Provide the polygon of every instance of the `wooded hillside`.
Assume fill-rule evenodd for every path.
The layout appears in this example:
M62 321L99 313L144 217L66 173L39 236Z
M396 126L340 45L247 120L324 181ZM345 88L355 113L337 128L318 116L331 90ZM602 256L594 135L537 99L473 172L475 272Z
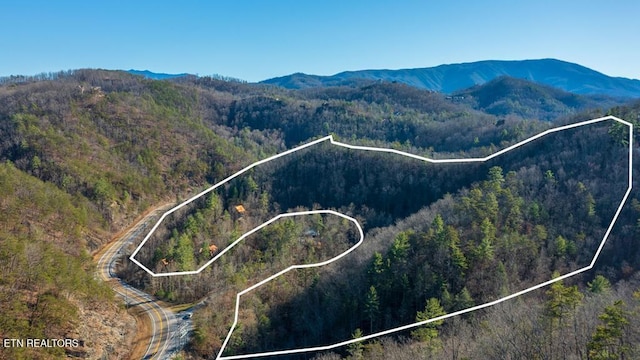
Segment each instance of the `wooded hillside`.
M91 255L139 213L159 203L182 200L254 162L328 133L347 143L393 148L435 158L484 156L550 127L610 114L638 124L640 103L633 102L613 108L591 102L569 114L562 108L484 113L484 107L396 83L365 83L356 86L294 90L193 77L157 81L117 71L77 70L39 79L13 79L0 85L0 254L0 336L4 338L50 337L75 335L91 310L109 319L120 312L110 288L94 279ZM297 274L252 296L243 307L244 328L235 335L228 353L266 351L354 337L477 304L585 264L607 225L624 189L624 128L610 124L557 136L496 161L475 167L423 168L399 158L382 164L377 157L325 147L252 173L178 214L150 248L141 253L141 260L161 271L189 269L208 260L210 244L221 248L238 235L282 210L329 208L352 214L367 227L366 249L354 262ZM326 354L301 356L402 359L418 352L436 357L461 359L475 352L485 358L499 358L494 345L520 359L541 351L548 358L596 359L615 354L637 355L636 303L632 294L639 289L636 272L640 265L637 241L640 206L636 200L628 202L594 270L561 285L546 288L498 308ZM334 256L353 244L353 228L332 216L278 222L199 277L152 279L130 263L119 271L127 281L170 302L192 302L206 297L209 305L194 314L197 329L186 357L207 359L217 352L231 324L232 310L236 292L295 261L316 261ZM24 359L93 355L41 349L10 349L7 358ZM512 340L508 342L500 331L513 323ZM232 211L239 203L248 211L243 216Z

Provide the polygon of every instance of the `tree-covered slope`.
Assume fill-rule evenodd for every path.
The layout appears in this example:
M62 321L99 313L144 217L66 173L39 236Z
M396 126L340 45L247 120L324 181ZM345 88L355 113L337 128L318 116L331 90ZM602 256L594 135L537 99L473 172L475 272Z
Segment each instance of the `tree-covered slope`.
M133 318L122 315L111 290L93 277L94 268L90 255L107 242L113 235L142 211L160 202L174 200L223 175L242 161L253 156L204 124L199 114L197 91L162 82L155 82L119 72L93 71L76 71L53 80L6 84L0 88L0 185L1 191L0 244L1 264L0 289L2 294L0 332L3 338L76 338L84 344L80 349L14 348L7 353L11 359L59 358L69 355L96 358L108 351L125 357L132 337ZM245 136L245 143L252 143L249 134ZM111 330L122 335L118 337L111 336Z
M104 231L101 216L86 199L68 194L51 183L47 183L18 169L10 162L2 162L0 166L0 289L0 333L3 338L18 339L75 339L81 341L82 347L68 349L73 355L95 357L104 353L106 346L121 345L117 353L122 357L129 351L124 347L131 341L122 336L114 337L109 333L113 331L131 335L131 318L125 317L126 321L114 320L111 326L98 322L105 318L119 318L124 316L116 305L111 289L94 277L95 267L88 252L90 242L97 237L109 239L108 232ZM65 349L41 347L36 348L11 347L3 349L3 359L44 359L65 357Z
M578 95L555 88L520 79L505 76L501 76L487 83L456 92L453 96L456 100L467 103L475 108L497 116L503 116L511 114L527 119L535 119L551 121L559 117L575 114L582 111L599 107L608 107L621 104L621 101L606 96Z
M121 319L117 329L131 328L133 321L122 314L110 289L93 279L90 255L145 209L160 203L182 200L250 164L320 136L334 134L335 138L348 143L393 148L436 158L483 156L552 126L596 117L607 113L608 103L592 103L598 107L547 122L523 116L514 107L495 114L443 95L397 83L365 83L321 89L294 90L208 78L184 77L168 81L152 80L118 71L78 70L43 78L3 80L0 86L0 264L0 336L6 338L65 336L95 339L108 327L108 319ZM219 208L203 202L174 221L177 233L167 232L169 241L156 253L150 251L146 260L160 267L164 258L173 268L205 261L210 252L200 251L213 235L233 236L250 223L248 215L241 226L232 208L242 201L249 211L264 211L265 216L276 210L276 206L314 208L313 194L327 194L320 202L348 211L367 210L362 217L384 234L424 210L428 221L406 233L408 241L431 244L429 230L436 212L454 211L475 187L487 195L482 182L488 167L468 176L417 172L420 181L399 178L378 199L365 184L370 180L372 189L412 167L401 160L394 163L390 173L365 156L326 151L277 168L278 179L257 176L220 193ZM282 223L253 244L259 252L238 253L209 277L235 275L228 289L208 278L150 280L138 267L120 269L133 283L170 301L194 301L204 297L231 310L235 290L292 259L325 257L352 241L338 220L329 218L307 223ZM606 247L603 271L612 282L632 277L640 263L634 241L637 217L632 211L621 218L625 251ZM210 305L193 315L198 328L188 357L211 357L230 323ZM584 199L556 199L549 189L550 203L567 210L580 204L573 218L561 220L571 232L560 252L546 255L552 260L571 267L572 242L577 242L581 226L602 226L598 224L584 225ZM11 350L9 358L23 359L74 356L98 357L111 346L126 344L127 336L86 344L81 354L50 349ZM477 250L482 219L448 221L443 228L456 227L468 264L481 264ZM591 162L578 163L560 152L548 162L554 164L553 175L563 180L569 171L595 169L616 175L616 164L594 157ZM274 307L258 309L277 324L276 318L296 304L292 290L313 294L307 282L296 283L281 292L276 288L264 298L277 297ZM372 285L377 289L381 307L394 306L394 291L365 277L370 258L363 257L353 288L363 290L353 295L356 301L363 299ZM429 292L413 293L402 314L390 313L388 322L412 318L425 310L423 299L441 295L442 288L430 283ZM479 291L487 279L443 275L455 296L465 287L474 301L483 298ZM606 197L607 189L594 172L583 185L596 200ZM380 326L361 308L347 316L363 331ZM588 153L613 150L622 139L623 129L612 127L610 139ZM612 108L611 114L637 122L638 103ZM385 261L390 259L394 238L381 236L375 246ZM334 227L322 241L305 234L321 222ZM429 210L415 204L408 190L428 191ZM558 231L547 229L548 239L538 250L547 252L557 248ZM418 263L428 254L415 254L405 259L415 274L410 280L420 279ZM254 340L271 341L266 327L247 329ZM522 181L531 181L544 188L544 168L533 178L522 172ZM276 250L267 245L275 235L292 241ZM214 228L209 216L229 222L227 227ZM349 188L342 188L327 175L337 173ZM236 344L235 350L260 348L258 343ZM495 222L498 236L503 236L506 218ZM514 158L503 174L521 171ZM403 284L396 270L384 280ZM526 104L539 113L548 111L532 102ZM497 192L497 201L511 201L504 192ZM520 208L522 216L531 216L531 208ZM587 146L584 137L570 143ZM495 245L496 256L508 251ZM524 234L510 234L520 242ZM529 237L532 229L521 230Z

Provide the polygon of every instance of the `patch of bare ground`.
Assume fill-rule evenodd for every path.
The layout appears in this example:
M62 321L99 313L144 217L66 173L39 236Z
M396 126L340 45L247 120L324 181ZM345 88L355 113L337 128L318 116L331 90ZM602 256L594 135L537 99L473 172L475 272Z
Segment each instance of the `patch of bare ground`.
M80 347L74 348L67 349L67 354L77 358L94 359L128 359L129 351L132 347L134 336L137 332L135 319L120 306L112 304L93 304L89 306L78 303L79 326L75 330L76 334L69 334L68 337L78 339Z

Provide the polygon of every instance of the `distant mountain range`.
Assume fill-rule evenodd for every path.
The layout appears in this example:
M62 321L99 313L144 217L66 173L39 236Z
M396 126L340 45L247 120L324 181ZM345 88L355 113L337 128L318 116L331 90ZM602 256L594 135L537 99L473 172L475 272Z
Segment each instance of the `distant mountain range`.
M443 65L427 68L392 70L367 70L342 72L331 76L321 76L298 73L262 81L262 83L275 85L291 89L296 89L357 84L367 80L377 80L404 83L415 87L449 94L478 85L484 84L501 76L523 79L577 94L597 94L628 98L640 98L640 80L609 76L580 65L554 59L541 59L539 60L505 61L492 60L457 64Z
M178 74L156 73L152 72L148 70L136 70L132 69L127 71L129 73L136 75L140 75L150 79L159 80L163 80L182 77L188 76L191 74L184 73Z

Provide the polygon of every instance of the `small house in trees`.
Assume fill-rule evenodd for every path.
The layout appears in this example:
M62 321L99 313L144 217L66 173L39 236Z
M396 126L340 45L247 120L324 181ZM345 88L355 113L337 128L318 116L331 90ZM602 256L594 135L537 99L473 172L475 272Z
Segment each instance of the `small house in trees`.
M213 255L218 249L217 245L211 244L208 248L210 256L214 256Z
M243 215L246 211L246 210L243 205L240 204L240 205L235 206L235 210L241 215Z

